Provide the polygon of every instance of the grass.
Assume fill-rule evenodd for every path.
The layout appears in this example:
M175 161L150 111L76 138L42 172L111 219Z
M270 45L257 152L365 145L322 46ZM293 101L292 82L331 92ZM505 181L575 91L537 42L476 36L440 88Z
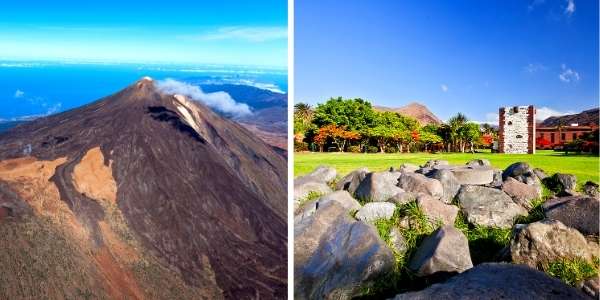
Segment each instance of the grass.
M502 154L486 152L473 154L469 153L442 153L434 154L430 153L374 154L352 153L294 153L294 172L295 176L303 175L310 172L320 165L328 165L336 168L339 174L344 175L358 168L367 166L371 171L380 171L387 170L391 166L398 167L403 163L411 163L420 165L431 159L447 160L452 164L464 164L473 159L488 159L495 168L503 169L515 162L522 161L529 163L533 167L544 169L547 175L551 175L557 172L576 175L578 180L578 186L589 180L598 183L600 179L600 157L586 154L573 154L565 155L561 152L555 152L551 150L538 150L535 155L519 154Z
M464 215L459 212L455 221L454 226L465 234L468 240L470 253L473 264L476 265L485 262L498 261L498 255L502 249L509 245L511 234L511 229L505 229L493 227L476 226L469 224Z
M424 279L416 277L408 267L409 259L423 239L432 233L436 228L434 224L431 224L425 215L419 208L414 200L404 205L397 207L392 219L382 219L375 221L374 225L377 229L380 236L388 245L392 249L395 259L395 265L393 271L380 278L371 286L364 289L356 299L380 299L392 297L400 292L423 288L430 284ZM393 228L397 228L405 240L407 251L400 253L392 246L390 233ZM400 227L401 221L408 219L409 228Z
M576 286L584 280L598 275L598 270L600 263L599 259L594 259L593 264L581 259L576 258L571 260L562 260L549 263L545 271L550 275L559 279L569 285Z

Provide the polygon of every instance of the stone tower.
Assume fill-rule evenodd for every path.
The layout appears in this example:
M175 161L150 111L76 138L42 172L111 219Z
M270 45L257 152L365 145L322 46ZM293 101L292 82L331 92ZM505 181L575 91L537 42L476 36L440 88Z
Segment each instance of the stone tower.
M512 107L501 107L499 110L499 147L498 149L500 153L525 154L535 154L536 145L535 144L536 128L535 119L535 108L532 106L516 106Z

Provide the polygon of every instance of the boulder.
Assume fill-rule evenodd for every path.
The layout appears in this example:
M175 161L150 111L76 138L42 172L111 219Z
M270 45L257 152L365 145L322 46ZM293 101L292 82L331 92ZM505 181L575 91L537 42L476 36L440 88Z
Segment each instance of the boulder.
M461 210L469 222L475 225L488 226L504 228L511 228L514 221L518 216L524 216L528 214L526 209L516 204L507 194L500 190L488 187L471 185L466 185L461 187L457 197L459 204Z
M351 172L345 176L339 181L337 182L336 186L336 190L347 190L350 194L354 194L360 183L366 176L369 172L368 168L361 168Z
M389 235L390 239L390 243L392 247L392 250L396 252L397 253L401 254L405 253L408 249L408 245L406 240L397 227L392 227L392 228Z
M493 181L494 177L494 170L489 167L457 167L450 170L461 185L482 185L489 184Z
M360 199L363 199L367 201L380 202L388 200L395 195L404 191L404 190L396 186L398 179L402 173L398 172L373 172L367 174L365 178L361 182L355 192L355 196Z
M545 202L542 206L547 219L557 220L569 227L574 228L586 235L598 235L600 226L600 201L598 198L575 196L570 196L566 197L554 198Z
M580 258L588 261L592 260L593 247L589 245L584 236L576 230L566 226L559 221L551 220L543 220L526 225L515 233L511 240L510 247L511 255L513 262L528 265L532 267L545 266L549 263L564 259L569 259Z
M599 185L591 181L587 181L584 185L583 187L583 191L585 195L596 198L600 198L600 192Z
M429 195L424 194L420 194L417 199L417 204L418 206L432 224L438 224L439 221L444 225L453 225L459 210L457 206L446 204L440 201L433 198Z
M396 295L395 300L414 299L420 300L429 299L451 300L458 299L470 300L485 299L533 299L537 300L548 299L557 300L568 299L572 300L589 299L584 293L544 273L526 266L507 263L485 263L474 267L463 273L457 275L445 282L432 285L424 290Z
M534 167L533 172L540 181L544 180L547 176L548 177L543 169L539 168L535 168Z
M307 199L311 192L317 193L322 195L327 194L332 192L331 188L325 183L321 182L308 181L306 182L299 182L301 183L294 182L294 205L297 206L303 201ZM294 208L297 209L297 207Z
M503 183L502 176L502 170L494 169L493 174L493 178L492 182L488 185L491 187L499 188L501 187Z
M452 172L452 171L445 169L441 169L437 170L433 170L429 175L430 178L437 179L441 183L443 190L443 196L439 199L446 203L451 203L454 198L458 192L460 188L460 184Z
M447 225L439 228L423 240L410 260L408 267L420 277L432 275L439 272L448 273L458 272L459 273L465 271L473 266L470 256L468 241L464 234L451 225Z
M360 221L354 221L346 214L339 217L335 223L327 228L320 237L320 242L316 248L306 249L305 234L297 235L295 239L295 270L294 299L350 299L373 284L373 282L393 269L395 262L393 253L379 237L374 227Z
M355 218L358 220L368 223L372 223L380 219L391 219L395 211L396 207L395 203L383 202L371 202L366 204L356 213Z
M323 166L319 166L310 173L306 175L298 177L294 179L294 183L302 184L308 182L314 182L329 183L334 181L337 175L337 173L335 169L331 167Z
M507 194L516 202L528 210L532 208L530 201L541 197L541 190L534 185L529 185L521 182L509 176L503 183L501 189Z
M588 279L583 282L581 288L583 292L584 292L595 299L596 299L600 298L600 276L596 276Z
M466 165L472 167L491 166L491 164L489 160L485 159L474 159L466 163Z
M432 196L437 199L440 199L443 195L444 190L442 184L436 179L427 178L427 177L421 174L415 173L402 173L398 181L398 186L404 190L404 191L416 193L424 193Z
M516 162L507 167L504 171L502 175L503 180L505 180L509 177L512 177L520 182L527 183L527 178L531 177L535 177L537 178L531 167L527 163L523 162Z
M397 205L403 205L408 203L417 199L417 195L416 193L408 192L401 192L388 199L387 202L395 203Z
M414 172L418 170L419 168L419 166L413 164L407 163L402 163L404 164L400 165L399 171L402 172Z
M576 186L576 175L556 173L552 176L544 179L544 184L551 190L560 196L568 196L579 195L575 192Z
M434 168L434 167L442 165L445 166L449 165L449 162L445 160L428 160L425 164L420 167L423 168Z

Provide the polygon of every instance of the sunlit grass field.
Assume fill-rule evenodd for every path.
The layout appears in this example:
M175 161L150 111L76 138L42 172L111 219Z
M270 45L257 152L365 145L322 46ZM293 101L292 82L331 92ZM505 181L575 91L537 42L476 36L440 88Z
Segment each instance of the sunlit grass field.
M531 166L543 169L548 176L557 172L573 174L577 176L579 186L589 180L599 183L599 176L600 158L596 156L583 154L579 155L575 154L566 155L562 152L555 152L551 150L538 150L535 155L519 154L502 154L486 152L473 154L469 153L440 153L436 154L424 153L383 154L343 153L294 153L294 175L298 176L308 173L321 164L337 168L338 174L342 176L355 169L362 167L367 167L372 171L388 170L391 166L398 167L404 162L420 165L431 159L447 160L452 164L464 164L472 159L483 158L488 159L495 168L503 169L515 162L521 161L529 163Z

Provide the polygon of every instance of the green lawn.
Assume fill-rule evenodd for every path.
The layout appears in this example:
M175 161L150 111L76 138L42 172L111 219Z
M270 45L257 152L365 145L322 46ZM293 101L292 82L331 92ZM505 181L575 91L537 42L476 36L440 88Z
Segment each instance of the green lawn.
M580 185L589 180L599 183L599 172L600 160L599 156L581 155L564 155L564 153L547 150L542 150L533 155L482 153L441 153L437 154L425 153L379 154L333 153L294 153L294 172L295 176L306 174L320 165L328 165L337 169L339 175L344 175L351 171L360 167L367 167L372 171L379 171L388 169L392 166L397 167L406 162L420 165L431 159L447 160L452 164L464 164L471 159L482 158L488 159L495 168L503 169L514 162L523 161L528 163L532 166L543 169L549 175L559 172L573 174L577 176Z

